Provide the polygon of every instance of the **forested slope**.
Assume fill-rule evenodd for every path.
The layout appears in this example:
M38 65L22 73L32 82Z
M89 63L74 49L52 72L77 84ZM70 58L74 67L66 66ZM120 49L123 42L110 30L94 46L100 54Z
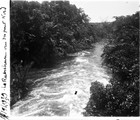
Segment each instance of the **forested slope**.
M109 75L111 73L112 76L110 80L110 84L105 87L101 84L102 83L96 82L92 83L92 85L90 89L91 93L91 96L87 105L86 109L85 116L138 116L139 114L139 14L137 11L137 13L130 16L123 17L116 17L116 22L115 20L112 24L112 39L110 39L104 49L104 53L102 55L103 61L103 65L107 67Z
M82 9L78 8L74 5L71 4L67 1L52 1L50 2L46 1L42 3L36 2L16 1L11 2L10 11L11 38L10 40L11 62L11 105L15 103L18 100L24 97L30 87L28 86L26 77L31 67L35 68L39 68L48 67L60 59L66 57L68 53L73 53L85 49L90 48L95 41L94 32L93 34L92 28L89 24L89 19Z
M51 61L55 58L64 56L68 53L74 52L83 49L88 48L94 40L89 38L93 36L93 33L91 33L88 23L88 16L81 10L83 9L78 9L75 5L71 5L68 1L62 2L64 1L60 1L44 2L41 4L37 2L21 2L14 1L16 2L11 2L11 55L11 59L13 63L15 60L19 62L23 59L24 64L30 63L32 61L34 62L34 66L38 66L45 65Z

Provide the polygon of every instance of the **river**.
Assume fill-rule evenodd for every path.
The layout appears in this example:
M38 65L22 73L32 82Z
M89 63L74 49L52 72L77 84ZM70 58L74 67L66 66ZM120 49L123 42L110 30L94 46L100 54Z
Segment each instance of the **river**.
M83 116L82 111L83 113L86 106L90 96L90 90L91 82L98 81L104 84L104 85L108 84L109 77L106 72L105 68L103 68L101 64L102 62L101 55L103 51L104 44L102 43L97 43L94 49L86 50L73 54L70 56L75 56L74 59L70 60L63 61L59 67L55 68L55 67L47 73L46 77L39 78L34 81L36 85L29 94L24 100L21 100L14 104L13 108L11 111L11 115L14 116L74 116L76 117Z

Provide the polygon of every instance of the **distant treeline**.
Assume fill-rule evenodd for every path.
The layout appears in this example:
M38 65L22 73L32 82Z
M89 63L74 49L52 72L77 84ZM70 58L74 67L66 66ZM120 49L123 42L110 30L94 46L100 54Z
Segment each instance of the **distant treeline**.
M111 28L109 31L105 29L107 33L105 34L110 34L110 40L109 38L108 43L105 47L103 55L102 54L103 60L103 65L105 65L108 69L108 73L111 74L110 84L105 87L101 84L102 83L96 82L92 83L90 90L91 92L91 96L87 105L85 109L87 111L83 114L86 116L139 116L139 32L140 34L139 27L139 12L138 12L134 14L133 15L124 17L125 16L117 17L116 16L116 21L115 21L110 24L105 28ZM104 28L103 30L102 28L103 32L104 34Z
M50 63L59 58L63 58L63 57L67 56L67 54L91 47L91 44L95 42L95 35L93 32L92 27L89 23L89 19L88 17L80 7L79 9L74 5L70 4L69 1L50 1L52 2L45 1L42 3L36 2L18 1L15 1L11 2L10 12L11 30L11 63L13 64L21 62L24 65L34 62L34 67L43 67L50 64Z

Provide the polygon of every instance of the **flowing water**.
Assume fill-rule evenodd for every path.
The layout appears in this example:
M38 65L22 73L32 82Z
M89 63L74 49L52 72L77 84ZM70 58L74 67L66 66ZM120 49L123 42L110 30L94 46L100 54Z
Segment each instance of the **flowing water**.
M14 116L83 116L81 112L84 112L84 108L85 108L90 96L90 90L91 82L97 81L101 82L105 85L109 83L108 82L109 77L106 73L105 69L101 66L102 58L101 60L101 55L103 51L104 44L95 44L95 49L87 50L70 55L72 56L76 56L73 58L75 59L63 61L60 66L56 68L55 67L47 73L45 77L35 80L36 85L33 89L25 99L17 102L13 107L11 111L11 115Z

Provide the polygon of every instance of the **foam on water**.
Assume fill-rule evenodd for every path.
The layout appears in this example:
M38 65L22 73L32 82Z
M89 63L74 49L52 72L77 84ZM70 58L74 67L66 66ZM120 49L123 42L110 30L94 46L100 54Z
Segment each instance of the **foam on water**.
M11 111L11 115L16 116L75 116L79 117L83 116L82 111L83 113L86 106L90 96L90 90L91 82L98 81L104 84L104 85L108 84L108 81L109 77L106 73L104 68L101 65L101 57L103 45L97 44L95 50L85 51L84 51L77 53L77 57L74 59L70 61L66 61L60 65L61 69L57 68L54 68L46 77L35 80L36 87L34 87L27 97L23 100L18 101L13 107Z

